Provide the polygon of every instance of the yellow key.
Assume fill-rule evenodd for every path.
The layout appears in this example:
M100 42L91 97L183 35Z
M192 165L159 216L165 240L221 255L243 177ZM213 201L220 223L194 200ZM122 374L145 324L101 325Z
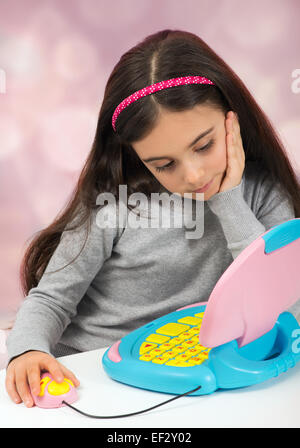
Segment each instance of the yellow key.
M181 346L183 345L177 345L179 346L175 346L172 350L174 352L177 354L177 353L181 353L185 351L186 349L186 347Z
M188 353L192 355L190 356L195 356L199 354L201 351L201 349L199 348L193 347L191 348L184 353Z
M177 366L179 362L174 360L173 358L172 360L171 360L165 363L167 364L164 365L173 366Z
M184 339L183 339L179 337L175 337L173 338L168 342L174 346L175 345L181 344L182 343Z
M146 339L146 341L150 342L155 343L161 344L167 342L170 338L171 337L155 334L150 334Z
M63 381L62 383L57 383L54 381L53 381L49 384L48 389L48 391L50 395L54 395L55 396L67 393L70 389L70 384L69 386L68 382Z
M193 316L200 318L203 318L204 314L204 312L200 312L202 313L197 313Z
M198 325L202 322L201 321L199 318L190 316L185 316L187 317L182 318L177 321L178 322L185 324L194 325Z
M191 340L186 340L188 341L183 341L181 345L185 347L187 349L192 347L196 345L197 343L197 341Z
M149 352L151 353L146 353L139 358L140 360L145 361L150 361L157 356L155 353L153 353Z
M186 334L186 332L183 333L171 339L170 340L169 342L173 340L178 341L177 344L180 343L185 340L190 338L191 336Z
M40 380L40 391L39 396L44 396L45 388L47 384L51 381L53 380L50 377L46 376L44 378Z
M161 349L164 349L168 350L172 349L174 345L176 345L175 343L173 344L169 342L162 344L160 346Z
M185 361L171 360L165 364L167 365L179 367L189 367L190 365L189 366L189 361Z
M188 359L190 360L186 361L186 364L189 366L193 366L197 365L195 361L194 363L192 359Z
M181 334L178 336L176 337L182 340L180 341L183 341L191 338L192 334L188 332L185 332Z
M167 352L165 352L160 355L159 358L162 358L168 360L172 358L177 354L175 353L174 353L171 351Z
M189 361L191 361L196 365L202 364L206 359L207 358L203 357L197 356L198 357L191 358L191 360Z
M163 352L167 350L166 349L156 348L157 349L153 349L150 353L155 353L157 357L158 356L162 354L163 353L165 353Z
M179 367L190 367L189 361L180 361L182 362L178 362L176 366Z
M166 363L169 358L161 356L157 357L152 360L152 363L161 364L162 364Z
M196 330L197 329L198 331L198 328L196 327L192 327L188 332L190 336L190 337L194 337L196 333L195 329ZM199 334L199 331L198 332Z
M191 328L187 325L183 325L179 323L169 323L165 325L156 330L156 333L161 334L168 336L177 336L182 333L190 329Z
M192 333L191 334L189 329L188 331L181 334L180 337L185 337L190 338Z
M191 355L193 354L188 355L190 354L187 354L187 352L180 354L174 358L176 359L174 360L182 361L186 361L193 356Z
M191 339L191 340L197 342L195 343L199 343L199 334L194 335Z
M166 352L161 356L164 357L165 357L169 359L174 357L179 353L176 353L173 349L171 350Z
M198 327L194 327L190 330L188 330L192 333L191 334L195 335L199 335L200 329Z
M147 342L143 342L141 345L140 349L139 354L142 355L148 352L154 348L157 347L157 344Z
M198 344L197 343L196 347L201 349L201 351L203 351L207 350L207 347L202 346L204 345Z
M189 366L188 362L187 362L181 361L183 362L178 362L176 366L179 367L189 367Z

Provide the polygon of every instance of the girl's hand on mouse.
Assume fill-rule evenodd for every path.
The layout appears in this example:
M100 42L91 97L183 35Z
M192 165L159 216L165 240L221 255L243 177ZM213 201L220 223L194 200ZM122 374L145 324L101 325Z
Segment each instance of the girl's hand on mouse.
M68 378L74 383L75 387L79 386L79 381L73 373L55 359L52 355L39 351L29 351L13 359L8 365L6 375L6 389L11 399L16 403L20 403L23 401L27 407L31 407L34 403L31 393L34 395L38 395L40 391L40 381L41 371L45 371L49 372L57 383L63 382L64 376Z
M220 187L219 192L226 191L233 188L238 185L241 181L245 166L245 156L242 139L241 137L239 124L238 117L233 111L229 111L225 120L226 134L227 167Z

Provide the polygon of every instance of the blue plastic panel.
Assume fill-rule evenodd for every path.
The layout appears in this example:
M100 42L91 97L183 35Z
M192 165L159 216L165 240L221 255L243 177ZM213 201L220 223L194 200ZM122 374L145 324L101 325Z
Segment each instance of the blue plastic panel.
M294 353L292 349L293 340L292 335L294 330L300 328L292 313L285 312L280 315L273 329L261 337L239 349L236 340L211 349L207 360L200 365L188 367L180 367L156 364L139 360L139 347L149 334L154 333L160 327L170 322L175 322L179 319L205 310L205 306L197 306L170 313L141 327L122 338L119 348L119 353L122 359L120 362L115 362L108 358L108 349L102 359L104 369L109 376L118 381L136 387L165 393L182 394L201 385L201 389L191 395L198 395L209 394L220 388L229 388L244 387L264 381L275 376L293 366L300 360L300 353ZM275 355L274 359L268 359L271 354Z
M265 253L270 253L280 248L285 246L294 241L300 237L300 219L292 219L274 227L268 231L268 233L262 237L265 241Z

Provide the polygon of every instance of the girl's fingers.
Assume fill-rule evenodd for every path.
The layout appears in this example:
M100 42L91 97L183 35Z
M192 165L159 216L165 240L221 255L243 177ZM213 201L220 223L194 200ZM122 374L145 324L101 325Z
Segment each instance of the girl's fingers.
M226 137L230 138L229 139L229 143L233 144L234 140L234 121L233 116L230 112L228 115L228 117L226 120Z
M237 120L235 115L233 114L232 113L231 125L231 129L232 141L235 142L236 142L237 134Z
M235 143L233 133L229 133L227 137L227 162L229 166L232 162L236 154L234 143Z
M15 382L15 378L13 374L14 373L7 373L6 378L6 389L10 397L15 403L19 403L22 401L20 396L17 391Z
M17 391L21 399L27 407L31 407L34 404L32 396L28 385L26 371L21 372L23 373L16 373L16 385Z
M35 351L30 351L19 356L12 360L7 367L5 383L6 389L11 399L16 403L23 401L26 406L30 407L34 405L34 396L39 395L40 391L41 372L44 371L49 372L53 378L57 383L61 383L65 377L69 378L73 383L76 388L79 384L79 381L73 373L57 361L53 356L43 352Z
M54 358L50 359L50 361L48 357L47 362L48 363L43 364L43 368L49 372L57 383L59 383L63 381L64 377L66 377L71 380L76 387L79 386L79 381L76 377L71 371L61 364Z
M57 362L55 358L51 358L47 357L47 361L44 363L43 363L42 367L51 374L55 382L59 383L63 381L64 377L63 371L62 370L62 366Z
M81 384L80 383L78 379L70 370L63 366L62 365L62 369L64 373L65 377L66 377L72 381L75 387L77 387Z
M228 111L225 121L226 139L226 156L227 160L226 169L226 174L222 181L219 191L220 192L226 191L234 187L239 184L243 173L245 156L241 137L240 133L240 129L238 121L238 116L232 111Z
M232 120L230 112L227 115L225 122L226 128L226 134L229 135L227 134L231 133L231 120Z
M240 131L240 127L238 117L236 113L233 122L233 131L234 141L242 148L243 148L243 144L241 135Z
M35 364L31 367L28 370L27 374L29 386L32 393L37 396L40 392L40 370L39 366Z
M245 157L243 146L243 144L240 132L240 128L237 114L230 111L229 116L230 117L228 127L228 131L230 135L229 144L231 144L233 148L230 148L232 155L237 155L235 156L243 161Z

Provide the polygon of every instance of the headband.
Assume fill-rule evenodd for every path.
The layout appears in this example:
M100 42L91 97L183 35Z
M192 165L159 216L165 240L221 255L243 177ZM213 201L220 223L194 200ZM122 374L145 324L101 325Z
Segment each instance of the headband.
M173 78L165 81L161 81L146 87L142 89L137 91L126 98L117 106L113 114L112 119L112 126L115 132L116 130L115 124L119 115L126 107L140 98L144 97L148 95L164 89L181 85L196 84L204 84L215 85L212 81L204 77L200 76L187 76L185 77Z

